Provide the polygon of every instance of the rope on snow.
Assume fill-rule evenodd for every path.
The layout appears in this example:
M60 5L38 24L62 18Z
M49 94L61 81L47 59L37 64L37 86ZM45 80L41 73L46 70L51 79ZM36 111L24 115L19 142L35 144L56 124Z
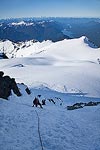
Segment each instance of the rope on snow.
M44 150L43 145L43 144L40 132L40 119L38 114L36 110L35 110L38 120L38 131L40 142L42 150Z

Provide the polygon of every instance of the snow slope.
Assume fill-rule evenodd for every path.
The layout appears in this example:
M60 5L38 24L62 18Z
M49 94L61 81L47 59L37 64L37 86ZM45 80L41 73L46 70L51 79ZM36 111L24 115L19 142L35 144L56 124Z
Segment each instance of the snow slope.
M100 101L100 65L97 60L100 55L100 49L90 47L89 42L86 42L85 36L81 38L70 40L66 40L53 43L49 41L41 43L35 43L29 47L25 47L21 52L21 48L17 51L16 56L18 58L6 59L8 60L0 59L0 70L4 71L5 75L9 75L15 78L17 82L21 83L24 82L31 90L31 95L27 95L24 91L24 86L19 84L18 85L23 95L21 97L17 97L12 92L12 96L10 96L8 101L1 99L0 100L0 149L5 150L42 150L38 130L38 115L39 117L39 129L42 142L43 146L43 150L100 150L100 105L96 106L86 107L72 111L68 111L66 107L75 103L79 102ZM46 106L43 106L43 109L32 107L31 108L34 97L39 94L43 95L41 99L46 99ZM52 98L57 103L55 104L51 103L47 100Z
M66 108L67 105L72 104L76 102L82 101L83 102L87 102L91 100L94 101L99 101L99 99L90 98L82 97L74 95L74 97L70 94L71 95L64 94L49 90L49 89L41 89L33 88L35 89L31 89L32 93L31 96L27 96L24 92L24 94L22 97L18 98L15 96L11 96L9 101L5 101L2 99L0 99L0 118L1 122L0 123L0 149L4 150L8 150L12 149L17 150L33 150L31 149L38 150L42 150L38 132L38 121L37 112L39 116L39 128L42 141L43 147L44 150L67 150L65 149L72 150L80 150L78 149L84 150L88 149L95 150L93 149L99 150L100 148L100 144L99 146L100 140L100 116L99 118L100 110L100 106L89 107L77 110L69 111ZM42 94L42 97L48 98L52 98L55 100L56 104L51 103L48 101L46 101L46 106L43 107L43 109L39 108L35 108L31 107L32 105L32 100L36 94ZM61 98L62 102L63 102L61 106L60 104L61 102L56 98Z

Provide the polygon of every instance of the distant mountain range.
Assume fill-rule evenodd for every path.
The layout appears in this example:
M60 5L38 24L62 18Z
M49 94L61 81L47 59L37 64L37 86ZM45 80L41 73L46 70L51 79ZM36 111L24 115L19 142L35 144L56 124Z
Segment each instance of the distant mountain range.
M28 41L34 39L41 42L41 41L46 40L52 40L53 42L60 41L64 39L70 39L77 38L83 36L83 35L88 37L96 46L100 47L100 19L96 18L23 18L21 19L14 19L0 20L0 39L3 40L7 39L13 41L13 42L17 42Z
M9 22L5 23L5 22L0 24L0 39L8 39L15 42L21 41L32 40L30 39L35 39L39 41L47 40L51 40L55 42L56 41L62 40L66 38L69 39L69 37L68 36L63 34L62 30L63 30L62 26L58 23L54 21L50 20L51 21L30 21L32 22L28 21L15 22L7 23Z

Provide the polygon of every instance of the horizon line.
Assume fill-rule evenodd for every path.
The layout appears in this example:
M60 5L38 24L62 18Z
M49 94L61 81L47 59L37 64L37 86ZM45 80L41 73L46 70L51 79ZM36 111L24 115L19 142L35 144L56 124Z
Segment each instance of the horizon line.
M4 20L17 19L26 19L39 18L74 18L79 19L83 18L86 19L84 18L89 19L100 19L100 17L91 17L93 16L89 17L73 17L69 16L71 17L65 16L67 17L63 16L55 16L57 17L51 16L46 17L48 16L42 16L34 17L36 16L32 17L10 17L4 18L0 18L0 20Z

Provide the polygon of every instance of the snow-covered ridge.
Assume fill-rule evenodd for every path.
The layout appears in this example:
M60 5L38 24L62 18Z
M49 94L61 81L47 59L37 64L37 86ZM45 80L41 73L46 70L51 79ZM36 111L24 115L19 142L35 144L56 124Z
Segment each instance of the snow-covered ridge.
M86 36L82 36L81 38L83 41L85 43L92 48L97 48L97 46L92 43Z
M83 36L83 37L77 39L65 40L67 39L57 42L54 43L50 41L45 41L41 43L39 42L35 43L31 46L29 48L21 49L16 53L16 57L39 57L44 58L48 60L54 61L55 59L55 62L63 64L63 65L66 64L66 61L71 60L86 60L97 61L97 59L100 54L100 50L92 47L91 48L90 43L87 38Z
M6 41L0 41L0 52L2 52L6 54L9 58L15 57L16 54L18 50L23 49L26 47L29 47L33 45L33 43L38 42L36 40L32 40L24 42L21 42L15 43L9 40L4 40Z
M16 26L24 25L29 26L34 25L34 23L27 23L23 21L16 23L12 22L14 23L11 23L11 25Z
M23 21L17 22L13 22L10 24L9 25L15 26L19 26L23 25L28 26L35 26L35 24L39 24L42 25L46 23L47 22L48 22L50 23L55 21L51 20L46 20L48 21L42 20L44 21L32 22L27 22Z
M52 44L52 42L48 40L47 41L39 42L35 40L25 41L27 42L21 42L15 43L9 40L4 40L6 41L0 41L0 52L4 52L9 58L19 57L24 56L22 57L28 56L32 54L39 53L45 48L51 44Z
M82 37L75 39L65 40L67 39L60 41L56 42L48 41L38 42L34 40L23 42L15 43L8 40L3 42L2 40L0 43L0 51L5 53L9 58L20 57L32 57L45 58L45 60L52 60L58 63L58 62L64 65L65 63L66 65L66 61L77 60L84 60L93 61L97 61L98 57L99 55L100 57L100 49L95 46L91 43L87 37L83 36ZM52 64L51 62L50 64Z

